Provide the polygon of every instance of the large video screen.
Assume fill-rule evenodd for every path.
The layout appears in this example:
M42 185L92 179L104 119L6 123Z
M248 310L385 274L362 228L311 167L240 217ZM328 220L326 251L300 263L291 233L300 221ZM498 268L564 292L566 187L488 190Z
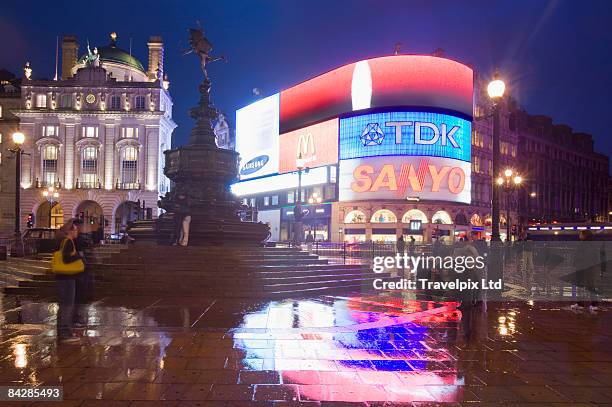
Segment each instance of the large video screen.
M279 132L278 122L279 112L279 94L275 94L244 107L236 112L236 149L240 155L239 175L241 180L278 173L279 165L279 146L278 142Z
M341 160L339 166L339 201L382 200L405 200L409 198L471 203L471 166L469 162L454 159L422 156L381 156Z
M365 60L343 66L306 81L281 92L280 99L280 132L282 133L349 112L372 108L381 108L394 106L435 108L451 110L471 119L473 112L473 72L471 68L458 62L443 58L423 55L396 55Z
M339 122L338 118L316 124L304 128L280 135L280 156L279 169L281 173L296 171L297 158L301 157L304 161L305 166L310 168L338 163L338 130Z
M468 162L471 161L471 122L454 116L438 113L396 111L361 115L341 119L339 137L339 159L348 159L364 157L405 155L414 156L427 156L452 158Z

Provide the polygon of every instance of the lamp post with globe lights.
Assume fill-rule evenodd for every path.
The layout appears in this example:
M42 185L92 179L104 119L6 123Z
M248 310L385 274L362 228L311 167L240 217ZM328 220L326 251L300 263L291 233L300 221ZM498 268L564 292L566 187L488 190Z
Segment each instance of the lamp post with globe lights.
M505 83L499 77L499 73L496 72L493 79L487 86L487 92L493 104L493 134L492 138L493 144L493 153L492 166L493 174L499 174L500 170L500 102L504 95L505 89ZM500 241L499 224L500 220L499 197L499 191L493 184L492 193L492 230L491 241Z
M506 208L507 212L506 221L507 231L506 238L509 243L511 240L511 230L510 209L511 195L514 190L520 186L522 182L522 178L519 174L515 173L512 169L509 168L504 171L503 176L498 177L496 181L498 187L503 188L506 195Z
M21 160L23 152L22 146L25 141L25 135L20 132L15 132L12 136L14 147L8 150L15 154L16 161L15 168L15 225L14 232L17 239L21 237L20 227L21 215L20 210L21 166Z
M52 185L42 192L43 195L47 200L49 204L49 228L52 228L52 211L54 204L58 202L59 194L59 193Z

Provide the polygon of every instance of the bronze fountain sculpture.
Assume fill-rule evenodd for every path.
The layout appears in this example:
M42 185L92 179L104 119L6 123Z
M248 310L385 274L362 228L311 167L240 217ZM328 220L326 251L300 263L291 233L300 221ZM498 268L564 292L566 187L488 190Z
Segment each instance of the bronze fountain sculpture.
M210 99L211 81L207 72L207 64L225 58L211 56L212 44L204 35L202 28L191 28L189 42L191 49L185 53L195 53L200 59L200 65L205 78L199 86L200 98L198 105L190 110L190 116L196 120L187 145L165 151L165 163L164 174L174 182L173 189L160 199L158 206L166 211L160 218L154 221L145 221L135 222L127 231L138 242L150 242L155 241L159 244L170 244L175 224L173 211L177 206L177 199L187 199L191 221L189 239L189 246L220 245L259 245L269 237L269 228L266 224L241 221L238 213L240 205L235 196L230 192L229 185L238 179L238 153L232 150L222 149L217 146L212 125L218 114Z

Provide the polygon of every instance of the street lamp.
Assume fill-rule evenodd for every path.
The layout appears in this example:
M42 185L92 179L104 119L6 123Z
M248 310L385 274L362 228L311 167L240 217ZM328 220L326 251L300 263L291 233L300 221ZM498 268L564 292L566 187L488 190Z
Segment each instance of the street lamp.
M15 226L14 230L15 236L19 239L21 235L20 230L20 223L21 217L20 210L21 166L21 157L23 153L22 146L25 141L25 135L20 132L16 132L12 134L12 139L14 143L14 147L8 150L15 154L16 159L15 180Z
M505 89L505 83L499 78L499 74L496 70L493 80L487 85L487 92L493 103L493 153L492 166L493 174L499 174L500 170L500 102L504 95ZM493 184L492 193L492 232L491 241L500 241L499 226L500 217L499 202L499 191Z
M42 192L43 195L47 200L49 204L49 228L53 227L52 226L52 209L54 205L54 203L58 202L59 198L59 191L58 193L52 185Z
M305 164L305 161L302 156L301 151L296 160L296 167L298 171L298 187L296 200L296 204L294 208L294 242L296 245L300 244L303 236L303 230L302 219L304 215L302 211L301 203L302 189L302 171L308 173L309 169Z
M507 242L511 241L511 232L510 209L510 200L511 194L515 188L518 188L522 182L522 178L519 174L515 174L513 170L508 168L504 171L504 175L502 178L501 176L497 178L496 182L499 187L503 188L506 194L506 204L507 214L506 219L507 225Z

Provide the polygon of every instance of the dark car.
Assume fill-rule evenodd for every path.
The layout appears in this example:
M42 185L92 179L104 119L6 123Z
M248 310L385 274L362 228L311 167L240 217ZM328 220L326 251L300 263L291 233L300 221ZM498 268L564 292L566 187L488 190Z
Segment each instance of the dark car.
M49 253L57 250L56 229L44 228L30 228L32 229L27 229L23 236L24 246L34 248L37 253Z

